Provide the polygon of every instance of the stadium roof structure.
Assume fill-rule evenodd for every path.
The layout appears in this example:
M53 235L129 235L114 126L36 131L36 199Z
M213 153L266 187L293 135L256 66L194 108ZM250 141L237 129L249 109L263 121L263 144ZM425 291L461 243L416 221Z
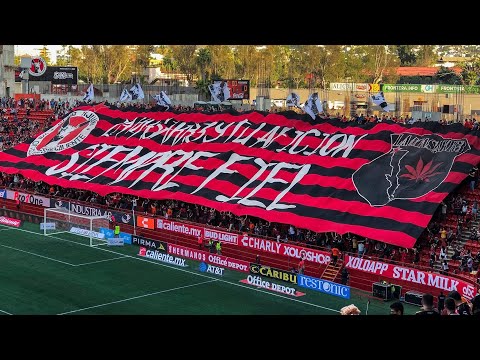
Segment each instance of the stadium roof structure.
M396 71L397 75L402 76L433 76L438 72L439 68L440 67L398 67ZM458 74L461 74L462 69L459 67L452 67L451 70Z

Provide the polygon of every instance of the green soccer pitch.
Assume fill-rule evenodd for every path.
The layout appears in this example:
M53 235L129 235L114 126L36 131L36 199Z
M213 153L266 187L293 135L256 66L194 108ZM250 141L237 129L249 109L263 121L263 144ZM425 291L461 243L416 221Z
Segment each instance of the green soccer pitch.
M122 247L88 246L89 240L73 234L63 233L46 237L40 232L38 224L24 223L20 229L0 225L0 314L12 315L44 314L79 315L108 314L125 315L129 314L236 315L261 315L265 314L284 315L338 315L341 307L354 303L365 314L369 294L353 290L351 299L346 300L311 290L293 286L306 295L299 297L292 297L239 282L248 275L226 269L223 277L199 271L199 262L187 260L188 267L179 267L138 256L139 247L128 245ZM368 315L389 314L389 303L371 298ZM413 314L420 308L405 304L405 314Z

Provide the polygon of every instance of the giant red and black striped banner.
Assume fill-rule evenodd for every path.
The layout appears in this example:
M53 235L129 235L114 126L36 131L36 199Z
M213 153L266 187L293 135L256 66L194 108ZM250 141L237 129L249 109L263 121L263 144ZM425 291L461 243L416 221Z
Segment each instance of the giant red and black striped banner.
M121 192L153 199L175 199L207 206L241 215L250 215L317 231L348 232L410 248L427 225L438 205L466 176L479 161L479 140L477 132L468 131L460 125L443 126L433 122L406 126L390 123L369 124L362 126L346 124L336 120L311 121L309 117L292 113L272 114L255 112L241 113L180 113L116 108L99 105L78 108L43 134L0 154L0 170L11 173L19 172L30 178L67 187L91 190L103 195L113 192Z

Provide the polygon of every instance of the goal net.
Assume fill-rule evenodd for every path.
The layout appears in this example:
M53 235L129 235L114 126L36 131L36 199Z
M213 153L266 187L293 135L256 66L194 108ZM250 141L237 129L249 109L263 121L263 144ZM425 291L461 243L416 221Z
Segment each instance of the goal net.
M90 246L96 246L107 243L107 237L101 232L101 228L109 229L109 220L103 217L95 217L82 215L70 212L68 209L44 208L44 218L41 227L45 236L52 236L58 234L72 234L72 236L79 236L89 240Z

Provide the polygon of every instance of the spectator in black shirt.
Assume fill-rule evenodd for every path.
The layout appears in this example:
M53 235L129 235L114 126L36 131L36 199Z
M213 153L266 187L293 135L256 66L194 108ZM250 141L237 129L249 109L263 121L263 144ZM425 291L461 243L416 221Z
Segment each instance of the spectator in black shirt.
M342 270L341 275L341 282L343 285L347 285L349 277L349 275L348 271L346 267L345 266Z
M472 301L472 306L473 304L472 311L472 315L476 316L480 316L480 295L479 293Z
M445 301L445 306L447 315L460 315L456 313L456 309L455 300L454 300L451 298L447 298Z
M422 310L416 313L416 315L440 315L434 308L434 299L433 295L429 294L424 294L422 297Z
M412 263L417 264L418 264L420 260L420 253L415 247L414 249L414 262Z
M469 173L468 177L470 188L470 190L473 192L475 190L476 182L476 171L478 170L475 166L474 169L473 167Z
M469 305L465 302L463 302L461 296L459 292L454 290L450 292L448 297L453 299L455 301L457 312L460 315L471 315L471 313Z
M454 250L454 254L452 256L452 260L456 260L460 259L460 254L461 250L459 246L457 246Z
M404 315L404 308L402 303L400 302L395 302L390 305L390 315Z
M443 311L446 297L445 296L443 293L443 291L441 291L439 296L438 297L438 310L440 314Z

